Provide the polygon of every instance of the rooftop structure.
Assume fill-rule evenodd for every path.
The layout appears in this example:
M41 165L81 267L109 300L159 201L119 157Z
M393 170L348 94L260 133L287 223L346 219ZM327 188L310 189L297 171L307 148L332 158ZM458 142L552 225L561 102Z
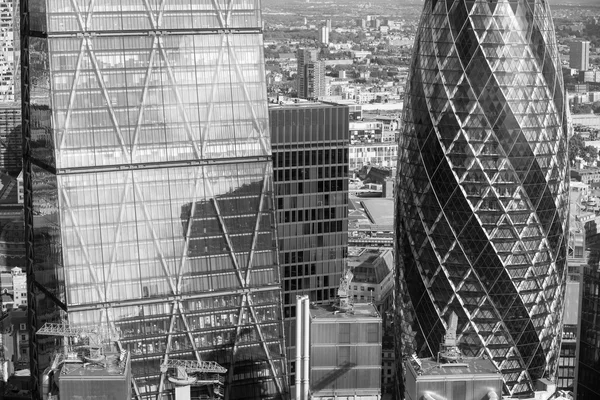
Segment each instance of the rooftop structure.
M381 346L382 320L374 306L370 304L355 304L350 311L343 311L333 305L327 306L311 306L310 311L310 391L313 399L327 398L348 399L377 400L381 397Z

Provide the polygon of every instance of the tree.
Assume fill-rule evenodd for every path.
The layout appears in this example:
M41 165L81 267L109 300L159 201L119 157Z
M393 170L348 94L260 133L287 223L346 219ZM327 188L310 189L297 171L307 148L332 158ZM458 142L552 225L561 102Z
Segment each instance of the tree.
M572 110L573 114L588 114L592 113L592 106L589 104L578 104L574 105Z
M579 133L575 133L570 139L568 148L569 160L570 164L573 165L576 157L580 155L585 147L585 143L583 139Z
M594 163L597 161L598 155L598 150L596 147L592 146L585 146L583 149L581 156L588 164L590 163Z

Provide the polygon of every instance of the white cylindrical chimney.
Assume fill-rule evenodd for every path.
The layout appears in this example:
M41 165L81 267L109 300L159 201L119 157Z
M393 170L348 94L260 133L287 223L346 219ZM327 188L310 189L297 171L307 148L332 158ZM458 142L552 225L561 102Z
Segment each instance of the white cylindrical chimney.
M295 361L295 400L300 400L302 391L301 390L301 377L302 369L301 365L302 353L302 321L303 323L302 316L303 305L302 302L302 296L297 296L296 309L296 337L295 350L296 354Z
M304 296L303 313L302 317L303 317L304 344L303 347L304 358L303 363L303 380L304 378L303 387L303 400L309 400L309 378L310 374L309 370L310 350L310 305L308 296Z

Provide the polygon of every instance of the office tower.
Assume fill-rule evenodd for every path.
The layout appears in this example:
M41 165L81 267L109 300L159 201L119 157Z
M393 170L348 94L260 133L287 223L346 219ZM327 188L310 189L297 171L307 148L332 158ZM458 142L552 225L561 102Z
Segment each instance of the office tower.
M583 272L581 290L579 330L577 334L578 346L578 352L576 373L575 380L575 398L579 400L590 400L600 398L600 382L598 378L600 375L600 345L597 338L600 336L600 322L598 318L598 311L600 307L600 274L597 263L593 266L585 266ZM598 249L596 245L593 251L596 258Z
M326 95L325 65L322 61L318 61L318 49L298 49L297 53L298 69L297 77L298 89L298 97L308 99L315 99Z
M20 98L19 63L19 17L17 0L0 0L0 172L10 174L13 178L19 175L21 168L21 105L17 102Z
M18 0L0 0L0 102L8 102L13 101L18 98L19 86L18 74L19 62L19 25Z
M20 174L22 167L21 108L20 103L12 101L0 102L0 172L5 173L14 178Z
M396 324L397 338L401 333L404 354L436 355L449 313L457 313L459 347L465 356L488 356L503 373L505 395L532 393L536 380L554 376L560 348L568 227L567 109L553 26L547 3L540 0L500 2L454 0L447 2L428 0L424 4L404 105L404 132L400 135L397 183L397 277L400 317Z
M271 139L273 154L276 206L281 272L284 294L285 337L290 361L294 360L296 303L296 295L307 294L311 302L329 302L335 298L346 263L348 238L348 107L318 103L300 103L269 108ZM291 382L295 382L293 370Z
M166 398L172 386L160 365L168 360L216 361L227 369L224 398L281 398L286 392L280 285L273 219L272 169L259 1L234 0L227 3L123 0L118 2L60 3L24 4L22 42L24 115L26 212L30 327L34 332L46 322L66 320L73 327L90 328L103 326L119 334L121 345L131 353L136 398ZM38 378L61 343L31 335L32 378Z
M576 41L570 43L570 60L569 64L571 68L576 69L582 71L586 71L589 67L590 41Z
M326 26L329 30L330 32L332 28L332 21L331 19L327 19L326 22Z
M322 44L328 45L329 43L329 38L330 28L327 26L321 26L319 32L319 42Z

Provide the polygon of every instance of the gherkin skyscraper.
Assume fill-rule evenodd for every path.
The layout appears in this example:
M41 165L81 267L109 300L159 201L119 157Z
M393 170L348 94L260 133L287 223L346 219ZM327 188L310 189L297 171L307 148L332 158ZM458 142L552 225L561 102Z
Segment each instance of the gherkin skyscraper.
M560 347L568 225L567 109L553 25L548 4L542 0L426 0L416 39L404 110L404 130L399 142L398 184L396 208L397 228L397 273L399 320L396 325L404 354L436 355L452 311L459 316L458 335L461 350L467 356L488 356L503 373L506 395L531 392L537 379L554 377Z

